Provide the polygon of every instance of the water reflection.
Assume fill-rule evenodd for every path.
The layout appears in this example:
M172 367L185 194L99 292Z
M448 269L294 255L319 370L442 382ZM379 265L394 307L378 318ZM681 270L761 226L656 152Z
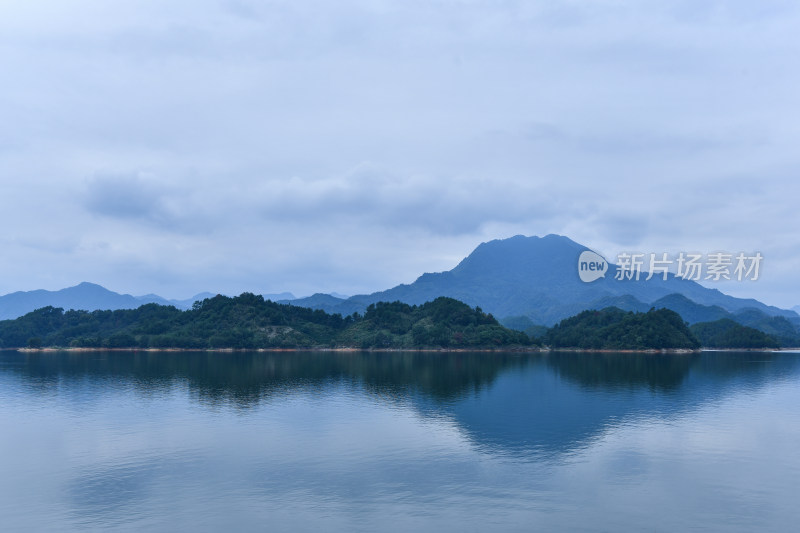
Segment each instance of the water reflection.
M30 386L42 391L58 387L59 383L84 381L120 383L124 382L145 393L185 382L196 396L209 403L234 404L241 408L249 408L299 387L313 387L332 382L358 383L377 394L392 397L404 396L411 391L420 391L435 400L451 400L472 393L492 383L498 373L530 364L532 359L512 354L462 353L457 354L421 353L315 352L229 353L187 352L178 353L120 352L77 353L73 352L37 353L7 352L1 356L6 364L0 368L0 372L17 374Z
M693 526L693 504L715 514L716 526L782 525L792 518L792 491L800 466L795 458L797 415L793 415L800 367L798 354L770 353L637 354L401 353L156 353L148 352L36 353L0 352L0 456L0 516L18 529L51 529L62 520L71 528L262 530L267 523L283 530L312 529L371 530L377 524L400 530L531 529L533 517L544 531L568 524L598 524L598 530L649 529L653 515L676 531ZM741 400L777 388L781 396L762 395L756 408ZM761 522L761 510L768 503L779 508L772 520ZM681 502L687 514L675 513L663 501ZM649 506L629 503L650 494ZM687 489L686 478L693 475L695 483ZM747 483L736 476L749 471Z
M605 389L609 390L649 388L651 390L669 391L678 389L691 369L701 356L695 353L685 354L594 353L561 352L547 358L547 363L557 375L589 389Z
M611 425L617 425L640 416L669 417L712 401L732 389L756 388L768 381L798 374L800 359L794 354L769 353L631 354L546 353L542 354L494 353L249 352L227 353L189 352L175 353L135 352L43 353L4 352L0 374L15 375L38 394L67 389L72 401L91 400L95 391L130 387L145 398L186 386L196 402L214 408L229 406L245 410L303 391L319 391L332 384L353 388L378 400L411 406L424 416L452 419L478 446L489 447L500 453L525 454L533 450L542 453L566 453L583 445Z

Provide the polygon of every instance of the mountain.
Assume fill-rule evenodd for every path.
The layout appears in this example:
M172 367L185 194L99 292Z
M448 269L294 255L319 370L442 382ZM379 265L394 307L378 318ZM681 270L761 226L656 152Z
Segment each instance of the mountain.
M552 234L544 237L517 236L483 243L450 271L423 274L416 281L379 292L345 298L341 295L320 293L297 299L290 293L264 295L265 299L349 316L356 312L363 314L371 303L398 301L413 305L420 305L441 296L457 299L473 307L477 306L503 320L509 317L527 317L531 324L549 326L584 310L616 307L628 311L644 312L655 306L674 310L690 323L728 318L785 339L796 336L800 325L800 314L766 305L756 300L736 298L670 274L665 281L659 275L650 280L616 280L617 265L609 264L606 276L589 283L582 282L578 275L578 256L588 248L566 237ZM0 297L0 319L15 318L35 309L48 306L89 310L134 308L144 303L156 303L189 309L194 301L210 297L212 293L203 293L187 300L166 300L156 295L137 297L115 293L97 285L83 283L60 291L19 292ZM788 321L794 334L785 326ZM774 320L782 316L786 321Z
M678 293L690 301L703 306L719 308L730 313L749 308L755 309L769 316L784 316L790 319L800 319L795 312L766 305L753 299L739 299L670 274L665 281L659 275L649 280L616 280L617 265L609 264L606 276L590 283L580 281L577 269L579 255L588 248L563 236L550 234L544 237L519 236L482 243L473 252L450 271L424 274L411 284L402 284L391 289L370 294L353 296L343 301L339 299L314 297L293 301L294 305L305 305L344 315L363 311L370 303L398 301L410 304L421 304L440 296L447 296L481 308L499 317L528 316L534 324L552 325L583 310L615 306L626 310L645 311L662 298Z
M155 303L161 305L174 305L171 301L164 298L153 293L134 297L141 305L149 303ZM119 294L112 291L106 291L113 294ZM97 286L104 290L108 290L98 285ZM91 284L87 283L87 285L93 285Z
M643 313L630 313L614 307L601 310L587 310L573 317L564 320L546 332L545 341L548 345L557 348L573 347L587 349L696 349L701 345L690 331L681 316L668 309L653 309Z
M172 305L180 309L189 309L195 301L215 296L210 293L201 293L190 299L184 300L168 300L152 293L137 297L127 294L120 294L93 283L84 282L75 286L56 291L40 290L14 292L0 297L0 320L17 318L33 310L48 306L91 311L98 310L134 309L149 303L155 303L161 305Z
M273 300L278 303L287 304L291 303L293 305L315 309L319 309L334 308L344 303L346 299L340 298L330 294L316 293L314 295L297 299L283 299ZM352 313L342 313L348 315Z
M694 302L681 294L674 293L661 298L650 304L646 304L629 295L616 297L606 297L591 303L586 309L593 310L600 310L614 306L625 311L644 312L651 308L660 309L668 309L677 313L691 325L702 323L715 323L721 320L733 321L742 326L753 328L773 337L784 347L800 346L800 330L798 320L781 316L771 316L760 310L752 307L744 308L732 313L719 306L707 306ZM504 318L499 321L506 327L531 333L534 322L524 315Z
M198 301L202 301L208 298L213 298L217 293L206 292L202 292L197 294L191 298L183 300L170 299L166 305L173 305L180 309L190 309L194 303ZM151 302L154 303L160 303L158 302Z
M66 309L83 309L87 310L110 309L132 309L152 301L156 303L165 303L162 298L149 295L140 299L128 294L121 294L110 291L99 285L83 282L76 286L54 291L40 290L15 292L0 297L0 319L11 319L16 318L36 309L48 306L59 307Z
M439 298L418 307L396 302L370 305L363 316L345 318L309 308L278 304L248 292L233 298L219 295L203 301L189 310L181 311L174 307L149 304L133 309L64 312L61 308L43 307L13 320L0 321L0 346L8 348L32 347L123 348L187 348L192 349L225 348L242 349L316 347L377 348L491 348L528 346L532 342L526 334L504 328L492 316L450 298Z
M661 298L651 304L656 308L665 308L677 312L684 320L690 324L702 322L712 322L724 318L733 318L732 314L721 307L717 305L711 306L706 306L693 301L681 294L675 293ZM769 315L761 311L755 310L760 316L769 318Z
M726 320L734 322L741 326L755 329L774 338L784 347L795 346L800 346L800 329L796 325L797 320L786 316L771 316L759 309L751 307L740 309L733 313L729 312L718 306L706 306L698 304L679 294L673 294L660 299L652 304L655 308L667 308L680 314L684 320L693 325L703 323L727 324ZM747 337L742 331L736 329L736 335ZM707 346L717 346L711 344Z
M783 316L766 316L757 309L749 308L738 311L730 318L740 324L754 328L776 338L782 347L796 347L800 346L800 328L797 327L797 321Z
M265 300L270 300L274 302L285 301L292 301L297 298L290 292L283 292L281 293L266 293L262 295Z
M779 348L779 342L773 337L757 329L745 326L727 318L723 318L716 321L699 323L691 326L691 331L705 348L731 348L752 349Z

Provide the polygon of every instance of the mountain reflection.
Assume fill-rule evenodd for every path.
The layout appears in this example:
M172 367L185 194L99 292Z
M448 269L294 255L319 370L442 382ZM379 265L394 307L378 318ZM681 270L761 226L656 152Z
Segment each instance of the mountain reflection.
M490 448L495 453L527 453L560 454L584 445L607 428L640 417L660 418L677 416L742 387L756 389L775 379L798 373L798 354L760 353L646 354L516 353L237 352L233 353L173 352L1 352L0 357L0 378L15 378L38 394L56 393L86 396L87 388L131 388L144 395L159 395L185 386L199 404L249 410L299 392L340 385L374 397L376 401L400 402L426 417L445 417L453 421L476 446Z
M678 389L688 374L692 365L696 363L701 356L695 353L685 354L600 353L587 353L559 352L547 358L547 365L561 377L574 382L586 388L602 389L639 388L668 391Z
M57 387L64 382L88 380L127 384L145 393L161 390L185 383L195 395L206 402L235 405L240 408L250 408L298 388L316 387L335 382L357 383L369 391L384 396L404 397L411 391L417 391L435 400L453 400L492 384L498 373L529 364L527 358L516 354L399 352L395 353L353 352L241 352L225 353L203 352L5 352L0 358L0 372L19 374L28 385L44 390Z

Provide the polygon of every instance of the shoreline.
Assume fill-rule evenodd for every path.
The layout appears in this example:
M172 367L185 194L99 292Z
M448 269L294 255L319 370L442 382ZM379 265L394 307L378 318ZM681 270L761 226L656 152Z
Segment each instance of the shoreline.
M432 353L441 352L484 352L488 353L495 352L544 352L552 350L537 347L477 348L391 348L313 347L277 348L110 348L88 347L53 347L33 348L25 347L23 348L0 348L0 351L16 351L29 353L44 352L142 352L165 353L172 352L176 353L185 352L233 353L252 352L368 352L428 352Z
M137 352L160 353L200 352L219 353L231 353L254 352L264 353L297 352L362 352L395 353L422 352L427 353L453 353L476 352L486 353L501 352L534 353L620 353L661 354L686 354L706 352L779 352L795 353L800 352L800 348L715 348L681 349L677 348L663 349L592 349L570 348L526 347L517 346L506 348L375 348L335 347L257 348L248 349L242 348L114 348L86 347L0 348L0 351L15 351L27 353L81 352Z

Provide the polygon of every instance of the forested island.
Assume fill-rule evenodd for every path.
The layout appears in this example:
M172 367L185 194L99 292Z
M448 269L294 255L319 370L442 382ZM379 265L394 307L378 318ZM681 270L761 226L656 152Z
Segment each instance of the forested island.
M739 324L729 319L699 323L689 326L678 313L668 309L652 309L645 313L627 312L614 307L601 310L588 310L564 320L544 333L543 342L553 348L577 348L591 350L648 350L657 349L690 350L705 348L756 349L779 348L779 343L775 338L759 330Z
M758 349L779 347L776 339L760 331L726 319L688 326L677 312L666 309L652 309L647 312L628 312L615 308L585 311L550 328L538 327L527 333L504 327L490 314L451 298L441 297L421 305L410 305L399 302L370 304L363 315L358 313L347 316L265 300L262 296L245 293L236 297L217 296L196 302L190 310L183 311L171 306L147 304L136 309L108 311L80 311L49 307L41 308L16 319L0 321L0 348L185 349L545 349L621 350L695 350L701 347Z
M545 333L545 343L556 348L607 349L686 349L691 350L700 348L700 344L681 317L673 311L666 309L651 310L645 313L626 312L616 308L608 308L600 311L590 310L584 311L573 317L564 320Z
M307 348L415 349L420 348L507 348L532 345L532 340L525 333L505 328L491 315L453 299L442 297L419 306L411 306L400 302L371 304L363 315L356 313L346 317L317 310L272 302L259 295L245 293L237 297L217 296L194 303L193 309L182 311L170 306L147 304L133 310L98 311L87 312L48 307L31 312L15 320L0 321L0 347L144 348L222 349Z
M780 343L778 339L757 329L741 325L730 319L725 318L712 322L696 323L689 328L701 343L703 347L712 348L728 348L732 347L749 349L768 348L780 348Z

